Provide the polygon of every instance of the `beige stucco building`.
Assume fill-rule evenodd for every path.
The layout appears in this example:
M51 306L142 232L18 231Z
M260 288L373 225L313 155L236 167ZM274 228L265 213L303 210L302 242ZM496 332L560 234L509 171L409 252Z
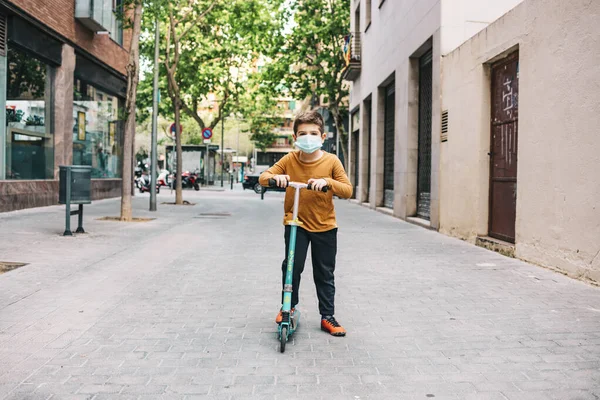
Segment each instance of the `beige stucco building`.
M417 0L403 1L381 0L352 0L351 5L351 65L347 70L346 79L353 81L350 103L351 115L351 130L349 149L348 172L356 188L356 200L372 208L378 208L401 218L417 217L418 222L438 229L440 218L440 156L442 57L520 2L522 0Z
M352 81L348 173L356 188L356 202L465 240L501 250L522 259L600 283L600 133L600 2L587 0L495 0L417 0L409 1L353 0L352 5L352 35L346 79Z
M513 229L514 253L519 258L566 272L573 276L600 281L600 133L600 2L585 0L526 0L457 49L443 58L443 72L441 110L448 111L448 140L440 145L440 232L473 241L486 236L503 237L507 229Z

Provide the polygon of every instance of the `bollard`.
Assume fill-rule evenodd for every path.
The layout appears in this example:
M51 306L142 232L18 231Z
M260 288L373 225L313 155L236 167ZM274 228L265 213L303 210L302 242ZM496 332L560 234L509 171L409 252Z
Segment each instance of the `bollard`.
M231 186L230 190L233 190L233 174L230 175L230 180Z
M73 236L72 232L70 228L71 208L71 194L72 188L71 190L72 180L72 173L70 168L66 168L66 199L65 197L66 210L65 230L62 236Z
M87 166L59 166L59 204L65 204L65 230L62 236L73 236L71 229L71 222L70 220L72 215L78 215L78 225L75 233L85 233L83 226L83 204L91 204L91 167ZM73 211L70 206L77 203L78 209Z
M78 211L78 227L76 231L76 233L85 233L83 226L83 204L79 204Z

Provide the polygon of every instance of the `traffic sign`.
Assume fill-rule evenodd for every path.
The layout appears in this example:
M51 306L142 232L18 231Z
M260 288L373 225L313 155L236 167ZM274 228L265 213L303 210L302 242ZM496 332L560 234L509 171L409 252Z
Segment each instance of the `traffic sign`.
M175 137L176 128L176 124L174 122L170 127L170 132L173 138L174 137ZM180 135L182 132L183 128L181 124L180 125Z
M208 128L203 129L202 134L203 138L207 140L212 138L213 133L211 128L210 127L206 127Z

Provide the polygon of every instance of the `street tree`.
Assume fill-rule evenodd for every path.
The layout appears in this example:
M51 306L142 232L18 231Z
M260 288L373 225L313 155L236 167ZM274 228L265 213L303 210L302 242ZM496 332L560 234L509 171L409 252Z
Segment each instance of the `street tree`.
M181 109L186 107L182 94L181 80L178 74L180 70L180 63L189 51L186 40L197 33L196 29L215 6L217 0L206 1L184 0L175 2L167 1L166 10L168 18L163 61L166 72L168 93L173 105L175 124L176 160L176 199L175 203L179 205L183 204L182 187L182 164L181 121Z
M126 66L127 80L127 88L124 115L125 120L122 164L122 189L120 219L122 221L132 221L132 209L131 202L132 192L133 146L133 138L135 133L136 119L136 108L137 90L139 79L139 62L140 56L139 47L142 17L143 7L142 0L127 0L123 5L123 11L121 16L121 20L124 26L129 26L131 30L131 39L129 45L129 55L128 62Z
M276 14L283 0L180 0L174 1L160 0L161 5L161 77L172 107L176 133L179 132L183 113L195 121L201 130L207 127L213 129L236 108L240 94L245 91L245 83L253 71L253 63L266 47L272 46L280 30L275 26L279 21ZM181 175L182 144L180 135L176 135L176 182L176 204L182 204ZM144 52L149 60L153 52L152 35L148 34L143 45ZM148 33L154 30L154 25L150 20L146 25ZM145 88L146 99L150 91Z
M249 123L250 138L258 149L265 151L275 140L278 136L274 133L274 129L281 126L284 121L282 114L282 110L278 109L277 95L277 91L270 87L271 83L263 73L254 74L248 81L246 85L247 90L240 96L238 107L240 112Z
M340 140L343 155L346 160L348 136L344 126L344 118L347 112L347 100L349 88L342 78L345 63L343 53L345 37L349 31L349 20L350 0L289 0L289 14L282 14L282 18L288 18L291 24L284 36L282 49L268 66L270 80L278 82L277 90L290 93L294 97L300 99L312 99L315 107L321 97L333 117Z

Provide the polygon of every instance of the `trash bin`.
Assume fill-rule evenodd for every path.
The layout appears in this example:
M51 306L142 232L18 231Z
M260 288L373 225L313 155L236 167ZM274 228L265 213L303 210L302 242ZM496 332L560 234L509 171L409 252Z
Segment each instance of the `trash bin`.
M83 221L83 204L91 204L91 166L71 165L73 166L59 166L59 204L66 204L66 226L64 236L73 236L70 227L70 219L71 215L78 215L78 227L75 233L85 233L82 225ZM70 204L79 204L78 210L71 212Z

